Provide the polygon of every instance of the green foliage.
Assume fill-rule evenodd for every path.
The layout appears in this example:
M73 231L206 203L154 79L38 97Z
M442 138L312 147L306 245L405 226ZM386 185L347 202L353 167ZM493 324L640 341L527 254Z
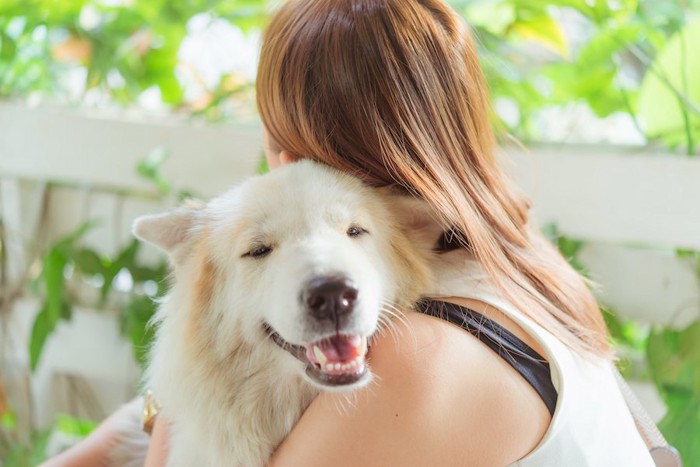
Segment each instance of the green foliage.
M54 330L60 319L70 320L72 315L72 306L64 286L66 271L67 267L72 263L72 257L78 253L77 243L88 230L93 227L93 223L87 222L79 227L75 232L53 244L44 258L41 276L44 287L44 300L41 310L35 319L32 329L29 352L31 369L35 370L40 358L46 339Z
M262 156L261 154L260 162L257 169L257 173L261 175L265 174L265 173L269 172L269 165L267 159L264 154Z
M17 424L16 415L10 410L6 410L4 413L0 414L0 429L11 430L15 429Z
M62 433L76 437L83 438L90 434L97 426L97 422L75 418L64 414L58 414L55 422L54 429Z
M601 310L611 336L615 345L619 347L623 347L634 352L639 352L644 353L647 347L650 331L648 327L631 320L625 320L619 317L619 314L607 307L603 307Z
M640 129L651 140L659 140L673 147L684 146L688 154L697 154L697 141L700 137L700 71L700 60L692 45L700 41L697 24L686 24L686 19L700 11L699 1L671 2L663 0L623 0L618 2L573 0L502 0L465 2L454 0L452 4L462 12L474 28L480 41L482 60L493 97L508 100L517 106L519 120L510 123L509 130L522 139L537 137L533 125L533 118L541 109L551 106L565 106L575 102L584 103L600 118L619 112L631 115ZM575 44L564 29L563 18L579 29L576 37L586 37L585 43Z
M182 85L176 76L177 54L181 43L187 32L186 25L189 19L198 14L207 14L214 18L222 18L246 31L259 27L265 18L266 0L137 0L115 4L93 0L6 0L0 4L0 96L21 96L36 92L51 95L59 95L66 92L63 82L74 70L85 70L85 90L100 89L118 103L131 104L147 89L154 88L159 90L162 101L176 108L185 104Z
M64 414L58 414L52 428L47 430L38 431L33 433L28 443L11 443L4 446L2 437L0 435L0 459L5 467L34 467L42 463L46 458L46 450L50 436L54 431L78 439L83 439L93 431L96 427L98 423L72 417Z
M29 347L30 361L32 372L36 369L47 339L55 330L60 320L71 320L73 302L68 285L68 278L73 281L90 280L90 284L99 288L99 301L92 305L103 309L113 291L116 278L121 274L127 274L133 283L131 289L125 292L129 296L120 319L122 334L130 340L136 360L143 366L146 361L146 353L153 336L153 329L148 325L156 309L154 299L165 295L167 270L165 260L153 267L139 261L138 255L141 244L135 239L129 242L111 258L92 249L81 246L80 242L86 232L95 226L97 222L87 222L79 227L76 231L51 245L44 256L41 277L43 304L34 322ZM171 186L160 174L161 165L168 157L163 150L156 150L140 161L137 167L137 173L154 184L163 196L172 192Z
M700 392L700 319L682 330L656 329L650 334L647 350L647 359L653 380L667 407L667 412L659 424L659 428L667 437L669 442L681 452L686 465L698 465L700 461Z
M46 457L45 453L50 433L50 430L38 432L33 434L29 444L16 443L9 445L7 450L2 460L5 467L34 467L40 464ZM0 452L4 451L0 448Z
M154 297L164 294L163 284L166 273L165 264L154 267L145 266L137 260L140 243L133 239L113 257L104 256L93 250L79 246L78 242L90 224L85 224L74 233L53 245L44 257L42 275L45 285L43 289L44 303L34 322L29 348L31 369L35 370L43 350L47 338L55 329L60 320L71 320L73 301L66 283L66 277L70 275L73 281L79 277L92 279L101 284L99 288L99 302L94 306L102 307L106 304L116 278L122 272L129 274L134 284L129 294L129 301L122 316L122 329L132 342L138 360L143 363L143 349L149 344L152 333L145 329L148 322L155 310L152 297L145 294L144 290L150 286L154 291Z
M555 224L550 223L542 227L542 230L545 236L557 247L559 251L572 267L582 275L587 277L588 273L584 266L577 260L580 249L584 246L584 241L572 239L572 238L561 234Z
M500 123L523 141L538 137L533 119L544 108L582 102L601 118L619 112L629 114L649 139L684 148L690 154L697 154L700 135L700 61L692 46L699 40L697 24L687 24L688 18L700 11L699 0L681 2L658 0L451 0L452 5L465 16L477 33L485 72L494 98L509 101L517 108L516 120ZM131 105L148 89L158 89L161 101L175 110L215 119L231 116L230 100L250 94L252 84L230 75L221 76L205 97L195 102L186 102L181 81L177 76L178 50L187 33L186 22L196 15L208 15L209 20L223 19L247 32L263 28L271 0L136 0L116 4L90 0L7 0L0 4L0 96L25 96L31 94L66 95L65 80L79 70L84 71L85 90L99 89L117 103ZM573 23L575 35L567 31Z
M48 338L56 329L61 320L71 320L75 300L71 293L71 285L79 283L97 288L99 292L97 302L88 305L101 308L107 305L113 293L118 292L126 295L126 302L120 315L120 328L123 336L131 342L135 359L143 369L154 332L150 322L156 310L156 299L166 294L167 265L164 260L154 266L145 264L139 260L140 243L135 239L130 241L111 257L82 245L83 237L98 223L90 221L81 225L72 233L51 244L42 258L42 271L35 284L35 290L43 297L42 306L33 324L29 348L31 371L36 369ZM34 433L29 444L25 445L3 437L3 432L12 433L17 425L14 413L9 408L0 414L0 458L6 466L21 467L38 465L43 461L49 431ZM171 192L170 186L162 177L159 170L167 156L161 151L154 151L138 164L137 172L156 186L163 196ZM65 415L58 415L53 429L78 438L86 437L96 426L94 422L76 419ZM129 290L115 290L115 280L124 273L131 278L132 284ZM182 191L178 197L186 195Z
M160 194L164 196L169 194L172 189L170 185L160 174L160 166L168 159L169 155L166 149L162 147L159 147L146 156L137 166L137 173L147 180L153 183L158 190Z
M697 44L700 44L700 19L688 24L672 36L658 56L650 71L645 76L640 89L639 104L640 118L644 120L645 128L649 135L660 138L670 146L675 146L685 143L689 153L693 155L700 133L700 55L697 50Z

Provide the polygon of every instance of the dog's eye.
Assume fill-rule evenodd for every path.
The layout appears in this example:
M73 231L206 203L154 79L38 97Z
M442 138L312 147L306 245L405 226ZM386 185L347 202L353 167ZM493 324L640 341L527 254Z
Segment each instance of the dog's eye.
M352 226L348 228L347 232L346 232L348 236L352 238L357 237L361 236L360 235L368 233L369 232L365 229L361 227L357 226Z
M244 255L245 256L249 256L255 258L261 258L268 255L272 250L272 248L268 246L262 245L264 246L259 246L253 249Z

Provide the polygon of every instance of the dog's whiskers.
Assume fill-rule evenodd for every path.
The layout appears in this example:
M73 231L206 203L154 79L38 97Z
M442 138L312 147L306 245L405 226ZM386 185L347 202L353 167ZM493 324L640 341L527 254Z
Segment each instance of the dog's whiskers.
M389 316L380 316L378 323L379 325L377 330L381 335L383 337L387 336L387 332L391 334L394 339L399 339L399 334L397 326L395 322L391 320Z
M408 323L403 312L396 306L390 302L386 301L382 301L382 311L390 315L398 320L408 328Z
M346 416L350 415L351 411L357 408L357 392L352 392L348 393L343 393L340 397L336 397L335 400L336 409L344 415Z
M396 320L400 324L404 327L410 330L410 324L406 318L405 313L392 303L387 301L383 301L381 310L391 319L392 318Z
M409 333L415 345L417 343L414 332L403 311L389 301L383 301L381 310L386 314L381 316L380 322L385 323L387 329L391 332L392 336L398 344L401 340L402 335L401 333L405 328ZM401 325L401 330L398 326Z

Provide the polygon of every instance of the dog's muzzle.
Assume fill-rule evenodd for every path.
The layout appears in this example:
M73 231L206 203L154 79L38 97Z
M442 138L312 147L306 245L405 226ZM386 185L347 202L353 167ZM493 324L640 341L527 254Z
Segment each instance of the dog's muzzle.
M277 345L291 354L306 365L306 375L316 384L323 387L349 387L366 382L370 376L365 362L368 349L367 336L352 333L353 313L358 302L359 290L351 280L341 275L326 275L312 278L302 289L299 298L301 307L306 310L307 318L314 326L316 333L320 338L302 345L293 344L287 341L267 323L263 323L266 333Z

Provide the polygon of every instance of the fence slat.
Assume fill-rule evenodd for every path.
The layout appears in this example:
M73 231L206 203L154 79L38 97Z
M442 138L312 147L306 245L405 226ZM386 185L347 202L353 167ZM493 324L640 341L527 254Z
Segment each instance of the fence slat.
M162 166L162 176L176 188L185 188L207 197L219 194L242 178L255 173L262 151L259 126L254 124L207 126L179 123L158 123L142 121L124 121L99 118L60 108L46 107L31 109L16 105L0 104L0 173L21 178L40 179L74 183L96 184L110 187L141 190L153 190L149 183L138 177L135 169L140 160L157 148L164 147L171 156Z
M661 154L646 154L638 150L617 150L609 148L535 147L530 156L516 150L510 151L517 163L517 175L525 189L534 196L535 216L542 222L554 222L563 233L577 238L615 243L655 245L700 249L700 159Z

